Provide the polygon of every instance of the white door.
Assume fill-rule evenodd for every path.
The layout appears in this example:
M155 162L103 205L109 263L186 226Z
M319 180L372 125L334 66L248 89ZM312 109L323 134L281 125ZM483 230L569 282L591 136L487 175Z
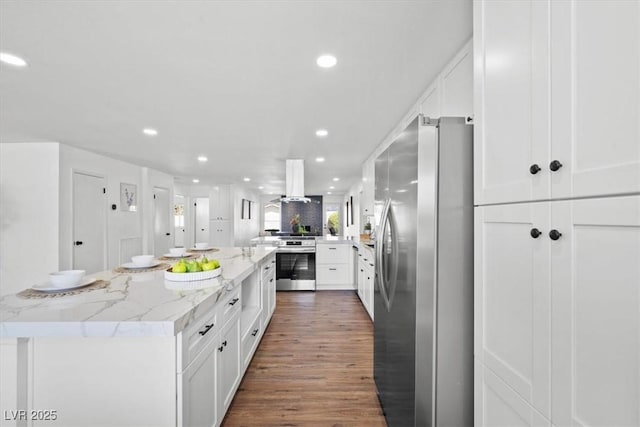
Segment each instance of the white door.
M557 160L562 167L551 173L553 198L632 193L640 191L640 53L640 2L602 0L572 1L551 2L552 100L551 156L549 161Z
M194 238L195 238L194 242L209 242L210 240L209 221L210 223L209 214L209 198L196 198L194 204L194 216L195 214L194 223L195 233Z
M552 297L553 302L552 369L553 412L552 421L558 426L640 426L640 196L553 202L551 213L552 227L562 235L551 243Z
M170 221L170 207L169 190L164 188L154 187L154 253L158 256L168 253L169 248L173 246L171 236L171 231L173 228Z
M474 112L475 204L482 204L547 199L549 192L549 174L547 165L549 141L549 56L548 41L549 35L548 2L533 0L492 0L488 1L474 1L474 60L475 66L474 85L475 89ZM535 164L542 169L533 174Z
M106 269L106 219L105 190L106 186L105 178L74 172L73 177L73 268L86 270L89 274Z
M185 197L181 195L174 195L174 243L176 247L184 247L185 245Z
M549 239L545 237L548 231L549 213L548 202L482 207L476 209L475 246L475 356L531 405L546 416L550 417L549 384L550 334Z

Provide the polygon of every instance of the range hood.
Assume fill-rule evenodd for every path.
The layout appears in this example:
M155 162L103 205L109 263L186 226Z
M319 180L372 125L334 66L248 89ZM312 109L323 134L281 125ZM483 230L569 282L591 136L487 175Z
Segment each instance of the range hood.
M312 199L305 197L304 184L304 159L286 159L286 196L280 199L281 202L289 203L290 202L300 202L309 203Z

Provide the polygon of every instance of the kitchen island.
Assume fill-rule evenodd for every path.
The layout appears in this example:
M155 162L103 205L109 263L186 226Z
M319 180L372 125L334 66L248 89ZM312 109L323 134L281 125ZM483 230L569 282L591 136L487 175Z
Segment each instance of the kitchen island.
M25 299L12 295L0 298L0 335L3 341L2 352L2 425L159 426L219 425L231 401L275 308L274 252L272 248L254 248L247 254L240 248L223 248L207 255L220 260L222 275L217 278L194 282L165 282L163 270L140 273L118 273L106 271L89 276L110 282L106 288L80 294L48 299ZM11 348L16 349L16 354L4 354ZM12 340L17 342L16 346L5 345Z

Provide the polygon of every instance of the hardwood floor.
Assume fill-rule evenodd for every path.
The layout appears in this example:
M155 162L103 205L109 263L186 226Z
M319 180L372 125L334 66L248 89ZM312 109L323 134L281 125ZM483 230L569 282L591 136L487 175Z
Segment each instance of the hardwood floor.
M373 378L373 325L354 291L320 291L316 292L277 292L276 311L223 422L223 427L244 426L360 426L373 427L386 425L376 394Z

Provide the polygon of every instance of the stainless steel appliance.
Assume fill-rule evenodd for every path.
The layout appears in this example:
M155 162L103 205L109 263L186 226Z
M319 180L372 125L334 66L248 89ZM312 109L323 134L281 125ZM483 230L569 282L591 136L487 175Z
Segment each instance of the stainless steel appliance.
M389 426L473 426L473 223L472 126L467 124L464 118L442 118L434 120L418 116L375 162L376 266L374 305L374 375L379 397Z
M315 259L316 245L315 238L302 236L288 237L279 237L276 253L276 290L286 291L309 290L315 291L316 287L316 278Z

